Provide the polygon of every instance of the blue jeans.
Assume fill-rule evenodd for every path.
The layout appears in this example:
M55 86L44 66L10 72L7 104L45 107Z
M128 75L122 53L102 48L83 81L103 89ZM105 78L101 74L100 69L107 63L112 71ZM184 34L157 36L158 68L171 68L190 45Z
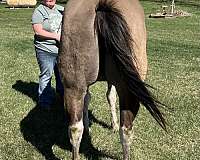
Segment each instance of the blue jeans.
M60 77L57 65L57 54L52 54L50 53L36 48L36 56L40 71L39 80L38 96L39 96L38 100L38 104L43 107L50 107L53 103L55 99L55 94L53 89L51 86L51 81L53 73L54 71L56 82L56 92L62 96L63 96L64 91L63 90L63 86Z

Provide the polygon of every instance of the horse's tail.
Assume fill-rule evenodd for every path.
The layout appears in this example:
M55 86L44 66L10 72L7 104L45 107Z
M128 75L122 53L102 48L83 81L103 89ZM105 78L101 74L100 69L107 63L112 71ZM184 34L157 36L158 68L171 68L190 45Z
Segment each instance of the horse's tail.
M166 130L166 123L161 112L159 111L158 107L163 104L155 99L147 88L149 85L145 84L141 79L136 67L133 62L134 58L132 55L133 49L133 43L128 26L124 18L119 9L114 6L115 4L111 1L104 0L100 0L96 8L96 15L94 25L96 33L98 37L99 49L103 49L107 54L111 54L115 61L119 67L127 84L127 87L132 94L138 99L140 103L142 103L155 119L159 123L162 128Z

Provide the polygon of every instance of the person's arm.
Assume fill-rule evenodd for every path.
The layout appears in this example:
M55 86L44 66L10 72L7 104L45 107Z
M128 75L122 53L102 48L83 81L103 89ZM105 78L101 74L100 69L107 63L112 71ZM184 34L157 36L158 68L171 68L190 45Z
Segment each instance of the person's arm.
M33 24L32 26L33 30L37 36L39 36L46 39L53 39L59 41L60 41L60 34L59 34L55 32L49 32L43 29L42 24Z

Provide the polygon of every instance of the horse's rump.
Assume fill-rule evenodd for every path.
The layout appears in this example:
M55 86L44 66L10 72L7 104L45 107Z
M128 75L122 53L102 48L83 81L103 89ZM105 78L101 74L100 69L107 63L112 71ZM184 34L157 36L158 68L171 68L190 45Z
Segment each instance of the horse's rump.
M64 18L62 36L62 40L59 59L65 59L65 63L59 63L62 65L61 70L63 67L68 69L65 69L67 80L71 80L76 79L79 77L86 77L86 84L91 84L97 80L97 76L102 70L101 68L105 68L104 64L100 64L99 63L99 59L98 43L96 35L94 33L94 22L96 14L95 9L100 0L89 0L71 1L69 0L65 8ZM142 78L144 79L146 75L147 69L146 44L146 34L144 20L144 15L143 10L137 0L124 0L122 1L116 1L116 6L120 9L126 20L130 29L130 33L133 38L134 43L133 44L134 52L137 63L138 70ZM74 68L78 68L80 72L73 70ZM70 67L68 61L73 62L73 67L70 62ZM101 69L99 71L99 64ZM85 8L82 6L88 6ZM67 54L63 53L66 52Z

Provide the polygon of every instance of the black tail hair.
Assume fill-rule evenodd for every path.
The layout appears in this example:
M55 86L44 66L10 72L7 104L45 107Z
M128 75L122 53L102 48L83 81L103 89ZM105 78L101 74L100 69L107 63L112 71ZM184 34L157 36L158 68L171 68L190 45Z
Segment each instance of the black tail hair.
M96 7L96 15L94 24L95 32L98 37L99 47L101 51L102 47L105 52L106 50L106 54L112 54L112 56L118 65L125 78L126 84L127 82L127 87L132 94L138 99L140 103L142 103L154 118L165 131L166 129L166 122L162 114L157 107L164 105L157 100L156 100L147 87L151 87L142 81L140 76L135 65L134 66L133 60L135 60L135 57L133 57L133 39L131 38L130 31L126 22L124 18L119 9L116 8L114 2L105 0L100 0Z

